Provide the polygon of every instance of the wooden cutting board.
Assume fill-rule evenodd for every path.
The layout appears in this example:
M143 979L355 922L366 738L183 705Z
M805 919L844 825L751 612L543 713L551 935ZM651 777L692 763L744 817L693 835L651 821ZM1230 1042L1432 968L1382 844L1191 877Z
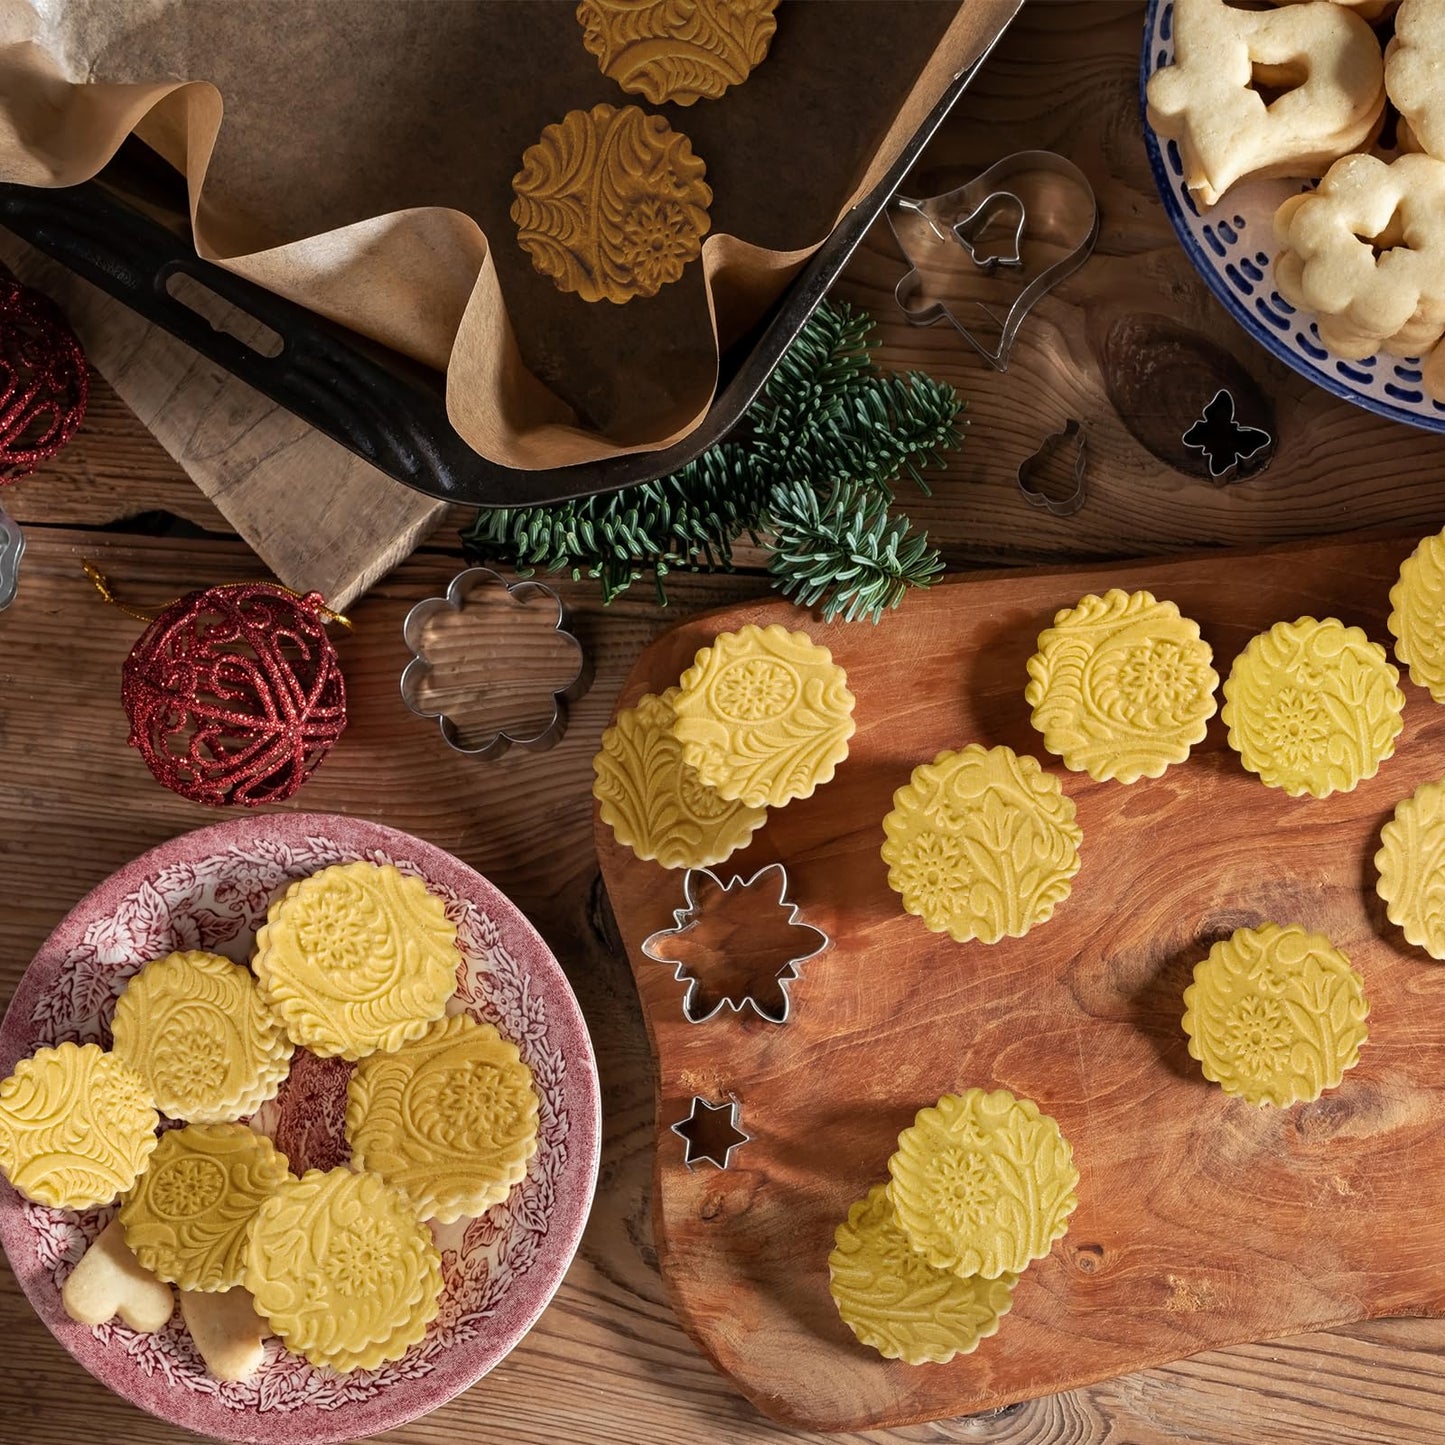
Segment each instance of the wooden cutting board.
M1386 643L1387 594L1412 538L948 583L913 597L879 626L818 624L784 603L749 604L693 620L655 642L636 663L620 704L669 685L714 633L750 622L802 625L845 666L857 701L853 750L831 785L779 812L723 873L784 861L805 918L833 936L832 950L802 967L786 1025L726 1013L695 1027L681 1018L682 985L639 946L682 903L682 877L637 860L598 825L601 868L635 974L659 1070L654 1212L661 1268L682 1321L705 1352L770 1417L807 1428L860 1430L981 1411L1226 1345L1377 1316L1445 1312L1445 968L1403 942L1374 893L1376 836L1398 799L1445 771L1445 710L1411 684L1398 753L1354 793L1294 801L1243 771L1218 718L1188 763L1131 786L1094 783L1046 758L1024 702L1025 662L1056 609L1109 586L1150 589L1199 621L1221 676L1252 635L1282 618L1335 615ZM826 1261L837 1221L885 1172L896 1135L922 1105L964 1086L1006 1087L1058 1117L1083 1175L1068 1235L1022 1278L998 1335L946 1366L889 1363L854 1342L828 1297ZM879 857L882 819L914 764L971 741L1034 753L1061 778L1083 828L1082 869L1053 919L1021 940L957 945L901 912ZM1363 972L1373 1013L1362 1061L1335 1093L1287 1111L1255 1109L1206 1083L1185 1050L1181 994L1213 940L1268 919L1325 931ZM688 1116L692 1095L737 1098L751 1141L734 1152L730 1169L686 1169L671 1124Z

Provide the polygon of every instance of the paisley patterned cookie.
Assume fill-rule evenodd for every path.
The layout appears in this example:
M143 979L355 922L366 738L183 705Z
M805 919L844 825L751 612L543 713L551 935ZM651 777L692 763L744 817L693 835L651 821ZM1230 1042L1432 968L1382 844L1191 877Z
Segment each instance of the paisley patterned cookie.
M897 1150L890 1159L888 1194L908 1243L934 1268L992 1280L1022 1271L1033 1260L1042 1258L1067 1229L1067 1219L1077 1206L1078 1173L1069 1147L1056 1122L1033 1103L1000 1089L991 1093L976 1087L960 1095L947 1095L917 1114L914 1124L900 1133Z
M1212 947L1208 957L1193 968L1194 982L1185 990L1183 1026L1191 1056L1200 1061L1205 1077L1221 1085L1225 1092L1260 1106L1308 1101L1339 1085L1345 1071L1355 1065L1368 1035L1364 1022L1369 1012L1360 976L1327 938L1296 925L1269 924L1256 929L1242 929Z
M238 1285L244 1277L248 1232L259 1208L289 1176L286 1158L275 1150L270 1140L237 1123L194 1124L164 1134L149 1166L119 1212L127 1244L143 1268L185 1290L220 1291Z
M1160 776L1169 765L1185 761L1192 746L1204 739L1208 720L1216 711L1214 692L1219 680L1211 665L1212 651L1201 638L1197 624L1181 616L1174 603L1156 600L1149 592L1112 589L1102 597L1091 595L1056 614L1053 626L1042 633L1027 669L1031 679L1024 693L1047 750L1061 757L1070 770L1086 772L1095 779L1127 783Z
M624 304L636 296L649 297L679 279L688 263L697 257L710 224L711 191L703 179L706 168L685 136L672 130L661 116L649 115L632 105L618 110L601 103L589 111L575 110L545 128L540 139L524 152L522 168L513 178L514 201L510 213L518 229L518 239L537 271L550 278L561 291L577 293L584 301Z
M764 628L749 624L735 633L723 633L696 654L694 665L683 674L674 703L674 733L681 745L683 761L725 800L740 800L751 807L781 806L794 798L805 797L832 778L837 764L845 759L854 729L854 701L844 670L803 632L790 632L777 623Z
M51 1207L81 1209L107 1204L132 1186L156 1147L159 1118L141 1078L127 1064L93 1044L63 1043L57 1047L41 1049L20 1063L0 1085L0 1170L25 1198Z
M456 926L446 918L444 903L420 879L389 865L356 862L332 866L293 884L269 910L267 923L258 933L253 967L265 999L293 1040L318 1055L356 1060L379 1048L396 1049L442 1015L456 985Z
M888 1359L902 1359L908 1364L946 1363L956 1355L973 1352L981 1340L996 1333L1002 1316L1009 1311L1018 1275L1006 1273L995 1279L964 1278L948 1270L935 1269L909 1245L887 1196L887 1185L880 1184L851 1206L846 1221L838 1226L829 1260L830 1291L843 1321L860 1341Z
M909 783L894 794L893 809L882 822L886 838L882 850L890 887L900 894L906 911L917 916L934 932L947 932L955 941L995 943L1005 936L1021 937L1034 925L1049 920L1057 904L1068 896L1078 866L1082 832L1075 821L1075 807L1053 776L1044 772L1036 760L1002 746L988 749L972 743L959 752L942 751L933 762L915 767Z
M766 821L766 810L723 799L683 762L681 746L673 734L675 687L659 696L646 694L635 707L620 712L614 725L603 733L601 749L594 759L594 796L599 800L601 817L612 829L616 839L643 860L655 860L668 868L707 867L722 861L749 842L755 830Z
M257 1309L288 1348L303 1355L310 1363L343 1372L371 1368L401 1357L423 1334L438 1312L442 1281L440 1257L428 1227L419 1221L406 1195L374 1174L335 1169L283 1182L258 1211L251 1233L245 1279Z
M740 84L765 57L777 24L773 15L778 0L580 0L576 13L584 32L584 47L598 59L600 70L629 93L642 95L654 105L669 102L688 107L701 98L718 99L730 85Z
M1412 682L1427 689L1436 702L1445 702L1445 531L1423 539L1401 566L1399 578L1390 592L1391 611L1387 625L1395 641L1394 652L1399 662L1407 666Z
M132 977L117 1002L112 1027L115 1053L141 1075L161 1111L170 1117L202 1124L242 1119L276 1094L289 1069L293 1046L264 1002L251 971L218 955L197 951L174 953L151 962Z
M1445 782L1435 781L1422 784L1413 795L1397 804L1392 818L1381 831L1381 846L1374 859L1378 873L1377 892L1386 903L1389 920L1401 928L1407 941L1423 949L1436 960L1445 960Z
M483 1213L525 1177L527 1163L537 1149L539 1103L530 1074L515 1045L502 1039L494 1027L457 1014L433 1024L421 1038L392 1053L377 1053L360 1062L349 1084L345 1124L354 1167L375 1172L407 1194L420 1216L444 1223Z
M1291 797L1308 793L1320 799L1337 790L1347 792L1376 773L1381 762L1393 755L1404 703L1396 669L1388 663L1383 648L1369 640L1361 629L1330 619L1305 618L1281 623L1254 638L1236 659L1224 687L1223 718L1229 729L1228 739L1247 770L1257 773L1266 785L1283 788Z

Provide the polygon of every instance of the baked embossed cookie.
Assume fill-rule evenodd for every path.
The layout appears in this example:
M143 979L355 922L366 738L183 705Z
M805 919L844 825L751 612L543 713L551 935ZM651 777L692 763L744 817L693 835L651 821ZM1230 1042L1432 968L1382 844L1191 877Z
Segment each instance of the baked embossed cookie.
M1386 903L1389 920L1401 928L1408 942L1423 949L1434 959L1445 960L1445 782L1433 781L1422 784L1410 797L1400 801L1381 833L1381 845L1374 858L1378 874L1377 893Z

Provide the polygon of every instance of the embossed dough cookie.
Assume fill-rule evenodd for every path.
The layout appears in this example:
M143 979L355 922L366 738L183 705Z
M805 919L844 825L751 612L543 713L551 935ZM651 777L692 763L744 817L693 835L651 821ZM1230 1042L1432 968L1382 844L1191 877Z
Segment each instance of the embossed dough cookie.
M266 1006L251 971L218 955L195 951L174 953L149 963L131 978L117 1001L112 1028L115 1053L140 1074L162 1112L173 1119L202 1123L234 1121L248 1115L276 1094L289 1069L294 1047Z
M1296 925L1241 929L1211 948L1208 958L1194 966L1194 982L1185 990L1183 1026L1191 1056L1200 1061L1204 1075L1228 1093L1258 1105L1286 1107L1295 1102L1312 1100L1341 1082L1344 1072L1358 1062L1359 1050L1368 1037L1365 1022L1368 1012L1362 981L1345 956L1324 937Z
M933 1268L910 1244L899 1225L885 1185L879 1184L850 1208L846 1221L838 1226L829 1260L830 1291L841 1318L859 1340L888 1359L901 1359L910 1364L946 1363L956 1355L973 1352L981 1340L996 1333L1002 1316L1009 1310L1018 1275L1006 1273L997 1278L961 1277L952 1271Z
M438 1312L442 1282L440 1258L429 1228L418 1219L406 1195L374 1174L335 1169L283 1182L258 1212L251 1232L245 1282L259 1311L286 1346L316 1365L343 1371L372 1368L400 1357L419 1340Z
M620 110L601 103L589 111L573 110L560 122L546 126L538 142L528 147L512 183L515 197L510 213L518 229L518 240L538 272L550 278L561 291L577 293L584 301L623 304L636 297L649 297L680 278L686 266L700 254L702 237L708 232L712 192L703 179L706 169L685 135L673 131L664 118L628 105Z
M619 714L615 724L604 732L600 750L594 759L594 796L599 800L601 817L612 829L616 839L643 860L654 860L668 868L706 867L722 861L751 840L752 835L767 819L766 809L724 799L684 763L681 746L672 732L678 688L670 688L660 696L650 694Z
M894 794L894 808L884 819L883 861L888 864L888 885L901 895L905 910L919 917L933 932L947 932L955 941L995 943L1005 936L1022 937L1032 926L1049 920L1057 904L1068 896L1080 863L1082 832L1075 821L1075 807L1053 776L1044 772L1036 760L1001 746L989 749L973 743L958 752L946 752L914 769L909 783Z
M392 1053L375 1053L359 1064L348 1085L346 1127L354 1167L376 1173L408 1194L420 1217L446 1223L485 1212L525 1177L527 1163L537 1149L539 1103L529 1071L515 1045L502 1039L494 1027L457 1014L433 1024L421 1038Z
M674 733L681 745L683 758L719 796L755 807L780 806L795 798L805 797L832 778L837 765L846 758L854 726L854 701L844 670L832 661L831 653L804 634L772 624L764 629L750 624L733 633L722 633L696 653L694 664L683 674L674 703Z
M1378 874L1377 891L1386 904L1389 920L1401 928L1407 941L1425 950L1433 959L1445 960L1445 782L1433 781L1421 785L1412 796L1401 801L1381 832L1381 846L1374 859Z
M127 1064L93 1044L66 1043L23 1059L0 1085L0 1169L19 1192L32 1201L53 1207L81 1209L109 1203L132 1186L157 1146L158 1115L141 1079Z
M1407 667L1412 682L1427 689L1436 702L1445 702L1445 531L1423 539L1401 566L1399 578L1389 593L1392 610L1386 624L1395 641L1394 651L1398 661Z
M421 880L390 865L357 862L332 866L291 885L284 896L270 907L267 924L258 933L253 967L264 997L292 1039L319 1056L356 1060L379 1048L395 1050L441 1016L456 986L456 926L447 919L443 902Z

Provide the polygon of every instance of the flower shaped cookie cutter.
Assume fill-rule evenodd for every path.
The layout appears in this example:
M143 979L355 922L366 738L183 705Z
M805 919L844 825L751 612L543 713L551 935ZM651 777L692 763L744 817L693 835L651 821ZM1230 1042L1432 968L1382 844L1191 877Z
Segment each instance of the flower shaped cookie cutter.
M402 631L412 659L402 672L400 687L404 705L417 716L437 719L443 738L454 751L487 761L501 757L512 744L531 751L544 751L557 743L566 731L569 705L584 696L593 678L590 660L570 628L570 619L558 593L544 584L529 579L511 583L491 569L476 566L454 576L444 596L425 598L408 612ZM538 684L547 695L546 719L540 726L526 716L483 732L479 742L467 737L451 710L455 703L435 700L437 661L430 651L428 629L451 614L475 613L480 620L480 644L449 660L451 672L463 671L469 679L464 689L454 685L450 691L473 698L484 695L489 685L496 694L524 693L537 673L536 649L522 641L518 625L522 612L537 608L547 619L543 625L575 653L575 665L559 688L553 675Z
M14 599L18 584L18 572L25 545L24 535L11 517L0 506L0 610L4 610Z

